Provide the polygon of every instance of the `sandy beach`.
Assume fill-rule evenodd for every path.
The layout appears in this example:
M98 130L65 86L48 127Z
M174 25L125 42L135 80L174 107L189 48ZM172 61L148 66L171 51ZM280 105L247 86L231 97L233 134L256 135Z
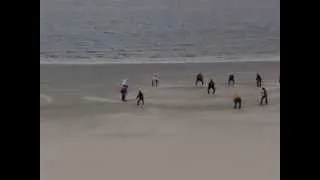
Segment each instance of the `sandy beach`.
M280 86L277 82L280 71L280 62L231 62L229 63L169 64L84 65L40 65L40 180L47 180L193 180L276 180L280 179ZM215 95L208 95L205 87L194 87L195 74L199 72L203 73L206 83L211 77L216 83L217 90ZM259 106L258 101L261 89L255 86L256 72L260 72L264 80L263 85L268 91L270 104L266 106ZM129 79L129 100L126 104L120 101L119 87L120 81L125 78ZM233 109L232 97L237 92L243 99L243 109L238 110ZM145 106L141 108L136 106L135 97L139 88L143 90L145 97ZM230 88L226 87L227 76L229 72L234 72L236 80L236 86ZM152 73L159 73L161 85L157 88L151 88Z

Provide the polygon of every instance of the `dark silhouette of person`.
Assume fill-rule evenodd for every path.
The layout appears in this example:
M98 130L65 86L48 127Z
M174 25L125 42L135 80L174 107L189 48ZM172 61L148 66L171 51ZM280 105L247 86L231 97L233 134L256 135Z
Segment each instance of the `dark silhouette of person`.
M228 86L231 86L231 83L233 87L235 83L235 77L233 73L231 73L230 75L229 73L228 82Z
M263 101L267 106L268 104L268 96L266 88L263 87L261 92L261 96L260 105L263 105Z
M215 90L216 90L214 81L211 79L210 78L210 82L209 80L207 91L209 95L210 93L211 88L212 90L212 94L215 94Z
M256 84L258 88L259 86L259 89L262 85L262 78L260 74L258 73L257 72L256 79Z
M239 95L235 95L234 100L233 98L234 105L234 109L238 109L236 108L241 109L242 105L242 100L240 96Z
M121 88L120 92L121 94L121 99L123 102L128 101L126 99L128 86L127 85L123 85Z
M140 104L141 101L143 106L144 104L144 95L141 90L142 89L139 89L137 97L136 96L137 102L137 106L141 105Z
M198 73L196 77L196 80L195 85L198 86L198 83L201 82L202 86L204 85L204 81L203 76L201 73Z

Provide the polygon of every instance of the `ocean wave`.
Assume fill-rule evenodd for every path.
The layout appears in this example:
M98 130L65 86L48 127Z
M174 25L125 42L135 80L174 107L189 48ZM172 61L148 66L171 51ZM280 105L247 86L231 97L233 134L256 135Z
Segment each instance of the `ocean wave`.
M88 59L82 59L54 58L40 58L40 65L50 64L55 65L84 65L107 64L168 64L191 63L216 63L239 62L280 62L280 56L272 56L268 57L240 57L242 58L234 57L197 57L185 57L163 58L139 58L117 59L108 59L104 58Z

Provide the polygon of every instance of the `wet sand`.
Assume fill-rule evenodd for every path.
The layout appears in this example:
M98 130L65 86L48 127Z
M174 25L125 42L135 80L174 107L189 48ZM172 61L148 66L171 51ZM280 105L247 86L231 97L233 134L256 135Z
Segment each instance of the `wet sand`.
M254 63L168 64L114 65L40 65L40 150L41 180L85 180L89 179L100 180L110 179L115 180L158 180L169 179L180 180L210 179L229 180L233 179L242 180L269 180L280 179L280 87L277 83L280 67L280 62L258 62ZM214 96L208 95L205 88L194 87L194 79L197 72L203 72L206 82L210 77L216 82L217 90ZM260 72L264 80L264 86L268 89L270 105L262 107L258 105L258 99L260 95L260 89L255 86L255 74ZM119 83L122 78L129 78L129 101L125 103L120 102ZM137 107L134 101L138 88L142 88L145 95L145 104L144 108ZM235 92L241 95L244 101L242 110L233 110L232 98ZM236 79L236 86L231 88L226 87L227 76L228 72L234 72ZM160 73L160 86L156 88L151 88L151 79L154 72Z

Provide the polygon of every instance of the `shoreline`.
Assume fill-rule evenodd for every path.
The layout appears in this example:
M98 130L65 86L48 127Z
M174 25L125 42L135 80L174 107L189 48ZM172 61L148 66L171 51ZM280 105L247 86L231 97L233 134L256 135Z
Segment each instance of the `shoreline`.
M280 60L253 60L235 61L231 60L230 61L226 61L206 62L160 62L114 62L102 62L94 63L90 62L86 63L74 63L70 62L62 63L46 63L40 62L40 67L43 66L98 66L119 65L187 65L202 64L200 65L207 64L211 64L209 65L216 64L224 64L228 63L232 64L245 63L280 63Z

